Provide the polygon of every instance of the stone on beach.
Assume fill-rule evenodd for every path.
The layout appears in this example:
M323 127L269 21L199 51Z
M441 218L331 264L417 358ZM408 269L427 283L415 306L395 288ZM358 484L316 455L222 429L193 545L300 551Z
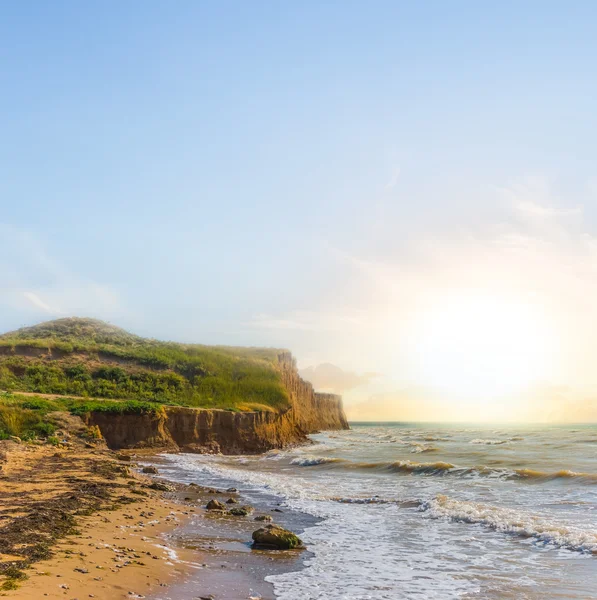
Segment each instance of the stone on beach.
M224 511L226 507L225 506L224 504L214 498L207 503L206 508L208 510L217 510Z
M255 521L265 521L269 522L273 521L273 518L269 515L260 515L254 518Z
M145 466L144 468L143 466L142 472L146 474L158 474L158 469L154 466Z
M262 549L298 549L303 548L303 544L299 537L293 533L277 525L268 525L257 530L252 534L253 544L253 548Z
M237 516L247 516L254 511L253 507L246 505L242 506L233 508L228 511L230 515Z

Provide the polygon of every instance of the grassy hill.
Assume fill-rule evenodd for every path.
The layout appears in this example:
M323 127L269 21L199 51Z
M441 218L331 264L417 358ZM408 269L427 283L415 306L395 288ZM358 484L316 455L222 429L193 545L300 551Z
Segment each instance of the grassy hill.
M288 396L276 367L279 349L245 348L172 343L143 338L101 321L83 318L63 318L0 335L0 390L11 392L30 392L89 398L110 399L238 410L263 410L282 409L288 405ZM121 410L111 402L112 410Z

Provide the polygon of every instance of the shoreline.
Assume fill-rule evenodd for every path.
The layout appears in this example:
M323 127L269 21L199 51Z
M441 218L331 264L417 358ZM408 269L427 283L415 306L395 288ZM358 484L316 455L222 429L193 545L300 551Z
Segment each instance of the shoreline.
M302 569L306 551L260 551L250 549L251 532L263 525L253 519L258 514L276 515L276 523L284 525L290 515L278 520L281 509L258 506L250 517L237 517L211 513L203 508L210 499L225 501L232 496L239 504L249 503L240 492L216 491L201 484L200 477L190 485L170 480L158 474L155 478L138 473L135 461L160 467L161 459L155 453L131 451L116 453L99 444L93 447L75 442L72 446L60 448L1 442L0 497L3 501L0 513L0 566L4 573L17 576L0 578L0 596L31 600L41 598L79 600L86 598L118 599L144 598L156 600L185 600L190 597L213 597L217 600L275 599L273 585L265 581L265 576ZM10 553L10 531L18 532L33 524L41 511L59 511L72 524L68 530L44 533L47 539L46 552L31 559L21 550ZM86 498L78 498L88 488L102 500L89 506ZM19 548L18 540L13 540L12 548Z

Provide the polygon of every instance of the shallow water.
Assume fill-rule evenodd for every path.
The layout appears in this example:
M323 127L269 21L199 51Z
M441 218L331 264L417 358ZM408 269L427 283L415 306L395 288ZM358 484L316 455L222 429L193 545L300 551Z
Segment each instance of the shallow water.
M175 472L212 486L234 481L248 495L275 494L285 506L322 518L301 534L314 554L305 561L305 570L270 576L277 598L288 600L340 599L345 600L420 598L542 599L548 598L597 599L597 426L531 427L478 427L465 425L353 424L353 430L312 435L315 445L253 457L179 455L166 457Z

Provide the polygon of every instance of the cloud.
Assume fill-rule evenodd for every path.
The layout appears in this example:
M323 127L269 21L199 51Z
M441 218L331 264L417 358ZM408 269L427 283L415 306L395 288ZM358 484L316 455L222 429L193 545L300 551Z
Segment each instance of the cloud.
M582 207L575 207L567 209L558 208L547 206L531 201L521 201L516 206L518 211L528 216L544 218L563 217L573 215L578 215L582 213Z
M501 195L506 198L517 213L526 219L555 219L583 214L583 209L580 205L569 207L558 206L559 200L554 195L549 180L540 176L527 176L507 187L500 188Z
M397 184L399 180L401 174L401 170L400 167L397 167L393 169L391 176L387 183L385 185L383 189L387 191L393 189Z
M330 363L323 363L313 367L309 367L301 370L300 374L303 378L312 383L315 389L325 391L341 394L347 391L367 384L379 374L375 373L365 373L362 375L349 371L345 371L339 367Z
M16 315L29 321L34 318L50 315L65 315L94 316L102 318L112 317L122 312L122 305L118 291L110 283L97 282L90 278L73 272L64 264L54 258L39 237L32 231L6 224L0 223L0 308L4 309L4 315L11 315L12 325Z
M252 328L259 329L279 330L312 331L321 332L340 331L344 330L348 327L354 327L362 324L362 316L357 313L351 313L342 314L335 312L296 310L280 315L272 315L264 313L255 315L247 325Z
M51 314L54 313L61 313L61 311L57 309L53 309L36 294L32 292L23 292L23 296L30 302L35 306Z

